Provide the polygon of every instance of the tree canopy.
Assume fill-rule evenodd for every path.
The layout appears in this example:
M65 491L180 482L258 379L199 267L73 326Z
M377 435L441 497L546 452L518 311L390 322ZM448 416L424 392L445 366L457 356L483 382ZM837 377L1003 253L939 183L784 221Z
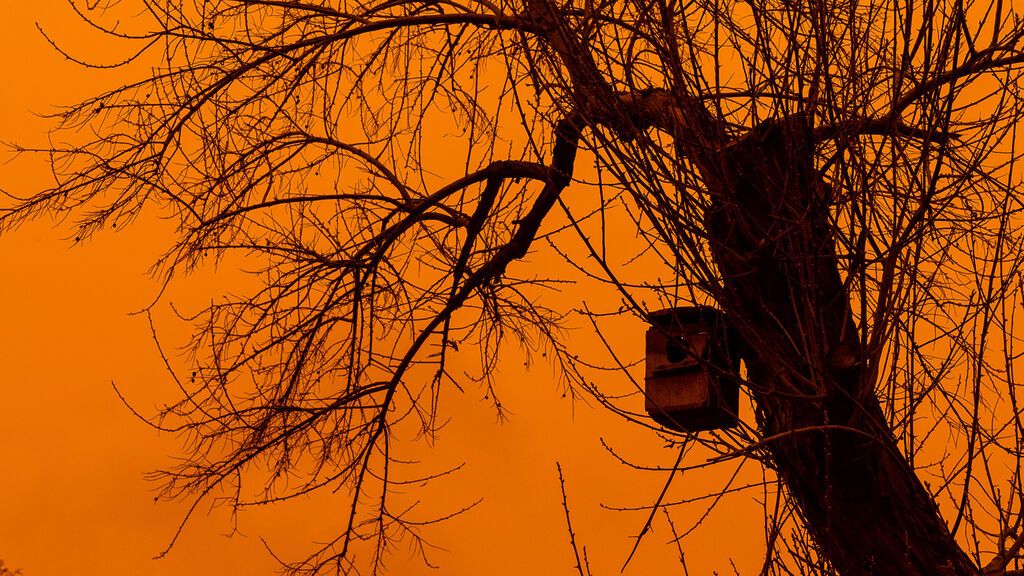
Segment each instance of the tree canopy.
M49 154L56 182L34 195L9 200L0 215L3 231L44 213L71 216L81 238L131 223L149 206L175 218L177 232L155 270L165 280L234 255L259 264L258 287L189 316L196 328L187 368L174 370L182 395L151 422L185 438L184 461L161 474L166 497L225 498L232 505L273 502L323 490L346 490L352 502L337 538L285 567L298 573L348 572L381 563L391 538L422 531L391 506L389 464L397 430L438 433L437 397L446 388L481 384L500 413L500 383L491 376L505 346L522 346L556 367L568 392L592 398L679 446L678 469L744 458L760 465L779 491L777 506L765 505L764 574L1019 574L1024 532L1024 409L1021 405L1022 203L1016 124L1022 117L1023 24L1011 3L962 0L490 0L457 1L127 0L118 7L69 2L84 20L131 46L122 65L139 77L60 112L50 150L15 150ZM628 399L595 385L591 373L611 368L634 380L638 359L573 345L564 328L573 324L600 333L620 316L649 319L653 310L701 304L723 310L743 343L744 366L732 374L755 409L736 428L693 435L661 429L639 411L640 388ZM545 306L545 292L605 289L613 306L566 311ZM480 359L473 375L450 369L458 355ZM126 24L110 15L128 5L143 16ZM710 455L696 463L681 457L696 442ZM107 66L79 54L67 54L87 66ZM558 265L535 264L542 252Z

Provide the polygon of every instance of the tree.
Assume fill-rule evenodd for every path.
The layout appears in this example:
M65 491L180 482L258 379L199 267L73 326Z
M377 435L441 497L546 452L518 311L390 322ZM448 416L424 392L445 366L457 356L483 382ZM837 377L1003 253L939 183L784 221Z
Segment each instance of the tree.
M136 3L153 27L137 34L105 23L104 10L71 4L88 23L140 47L126 63L157 62L143 78L69 108L56 119L62 142L49 151L56 180L52 188L10 202L0 220L6 229L40 214L74 214L81 237L129 223L151 204L176 217L178 236L156 269L167 279L233 253L263 264L259 290L214 304L197 316L191 377L181 381L183 397L153 421L188 438L186 461L164 474L165 496L224 497L237 506L244 486L257 485L262 503L341 486L352 492L351 510L339 537L289 569L318 574L380 560L390 536L417 531L389 506L391 441L401 426L434 434L437 394L466 380L448 368L460 348L480 354L483 386L508 340L546 353L574 393L586 393L633 418L586 376L598 362L571 348L559 328L572 319L543 305L537 294L570 275L597 282L623 299L619 310L581 312L596 330L613 313L648 318L651 303L713 305L725 312L744 347L743 371L715 376L740 379L757 412L737 429L696 436L662 431L683 447L698 441L726 459L749 458L777 478L785 500L765 513L769 531L763 574L932 575L1020 574L1024 505L1021 472L1024 420L1019 402L1022 210L1016 125L1024 110L1020 90L1024 25L1009 4L965 1L665 0L344 2L340 0L147 0ZM423 144L429 133L444 129L461 137L462 173L442 184L431 171L438 153ZM629 224L643 242L637 254L623 255L605 236L612 218ZM540 249L564 255L564 270L532 270L523 258ZM354 560L353 550L368 540L371 560Z

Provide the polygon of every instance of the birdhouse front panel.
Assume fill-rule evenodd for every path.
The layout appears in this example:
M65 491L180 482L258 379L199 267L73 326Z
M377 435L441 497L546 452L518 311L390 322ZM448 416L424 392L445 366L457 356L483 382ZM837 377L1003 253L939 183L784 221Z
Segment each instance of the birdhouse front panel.
M647 393L645 407L652 419L669 429L685 432L691 432L728 428L736 425L738 421L736 411L738 396L730 399L724 395L718 385L707 372L696 370L665 375L646 381Z
M684 335L681 329L674 329L670 327L667 329L653 328L647 331L646 340L646 376L651 377L663 372L685 368L699 367L700 363L706 352L707 338L707 333L701 332Z
M659 377L648 379L646 384L647 390L645 407L648 413L667 412L697 408L707 405L710 399L709 394L711 386L706 372L699 370L688 371L665 374Z

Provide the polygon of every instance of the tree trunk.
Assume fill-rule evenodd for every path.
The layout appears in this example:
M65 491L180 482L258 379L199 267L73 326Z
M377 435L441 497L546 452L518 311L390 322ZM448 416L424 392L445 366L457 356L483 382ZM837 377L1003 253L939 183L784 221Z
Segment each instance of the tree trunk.
M721 303L746 343L748 375L772 463L799 507L808 528L831 563L842 576L879 575L907 576L976 575L980 572L952 538L933 500L897 447L864 366L864 352L841 278L829 218L829 187L815 172L810 127L802 116L764 124L699 163L714 203L705 215L712 251L725 285Z

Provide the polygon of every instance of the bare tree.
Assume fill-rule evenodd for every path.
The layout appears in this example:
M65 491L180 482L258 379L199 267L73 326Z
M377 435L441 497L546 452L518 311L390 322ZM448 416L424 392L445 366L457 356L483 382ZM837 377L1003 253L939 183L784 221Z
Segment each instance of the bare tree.
M138 46L125 64L158 62L143 78L65 110L57 120L53 188L10 202L0 220L6 229L39 214L73 214L82 237L130 222L149 204L176 216L179 233L157 269L166 278L234 252L262 265L260 290L214 304L197 316L191 377L181 379L182 398L153 421L187 438L185 463L162 474L166 497L226 498L234 507L281 500L320 490L348 489L352 506L337 538L287 568L304 573L342 572L381 561L391 537L420 531L390 504L392 441L398 428L434 433L438 393L467 380L449 369L454 354L479 353L483 386L507 341L544 351L574 393L587 393L642 425L635 399L615 399L589 384L588 371L610 361L628 378L631 359L586 358L562 336L567 311L547 309L538 295L569 276L600 282L624 306L579 314L597 329L614 313L649 318L648 303L713 305L726 313L745 351L740 379L757 412L734 429L698 435L664 433L684 447L699 441L715 452L714 462L743 458L760 464L785 494L766 508L765 574L920 575L1019 574L1024 528L1020 387L1023 219L1016 123L1021 117L1022 21L1009 2L961 0L592 0L566 1L136 0L147 21L137 34L107 22L103 9L71 4L88 23ZM444 183L431 170L442 158L428 143L442 130L458 135L461 173ZM564 269L536 270L518 261L537 249L564 255ZM637 254L623 254L609 232L628 228L641 238ZM596 166L576 171L577 156ZM708 465L681 458L676 467Z

